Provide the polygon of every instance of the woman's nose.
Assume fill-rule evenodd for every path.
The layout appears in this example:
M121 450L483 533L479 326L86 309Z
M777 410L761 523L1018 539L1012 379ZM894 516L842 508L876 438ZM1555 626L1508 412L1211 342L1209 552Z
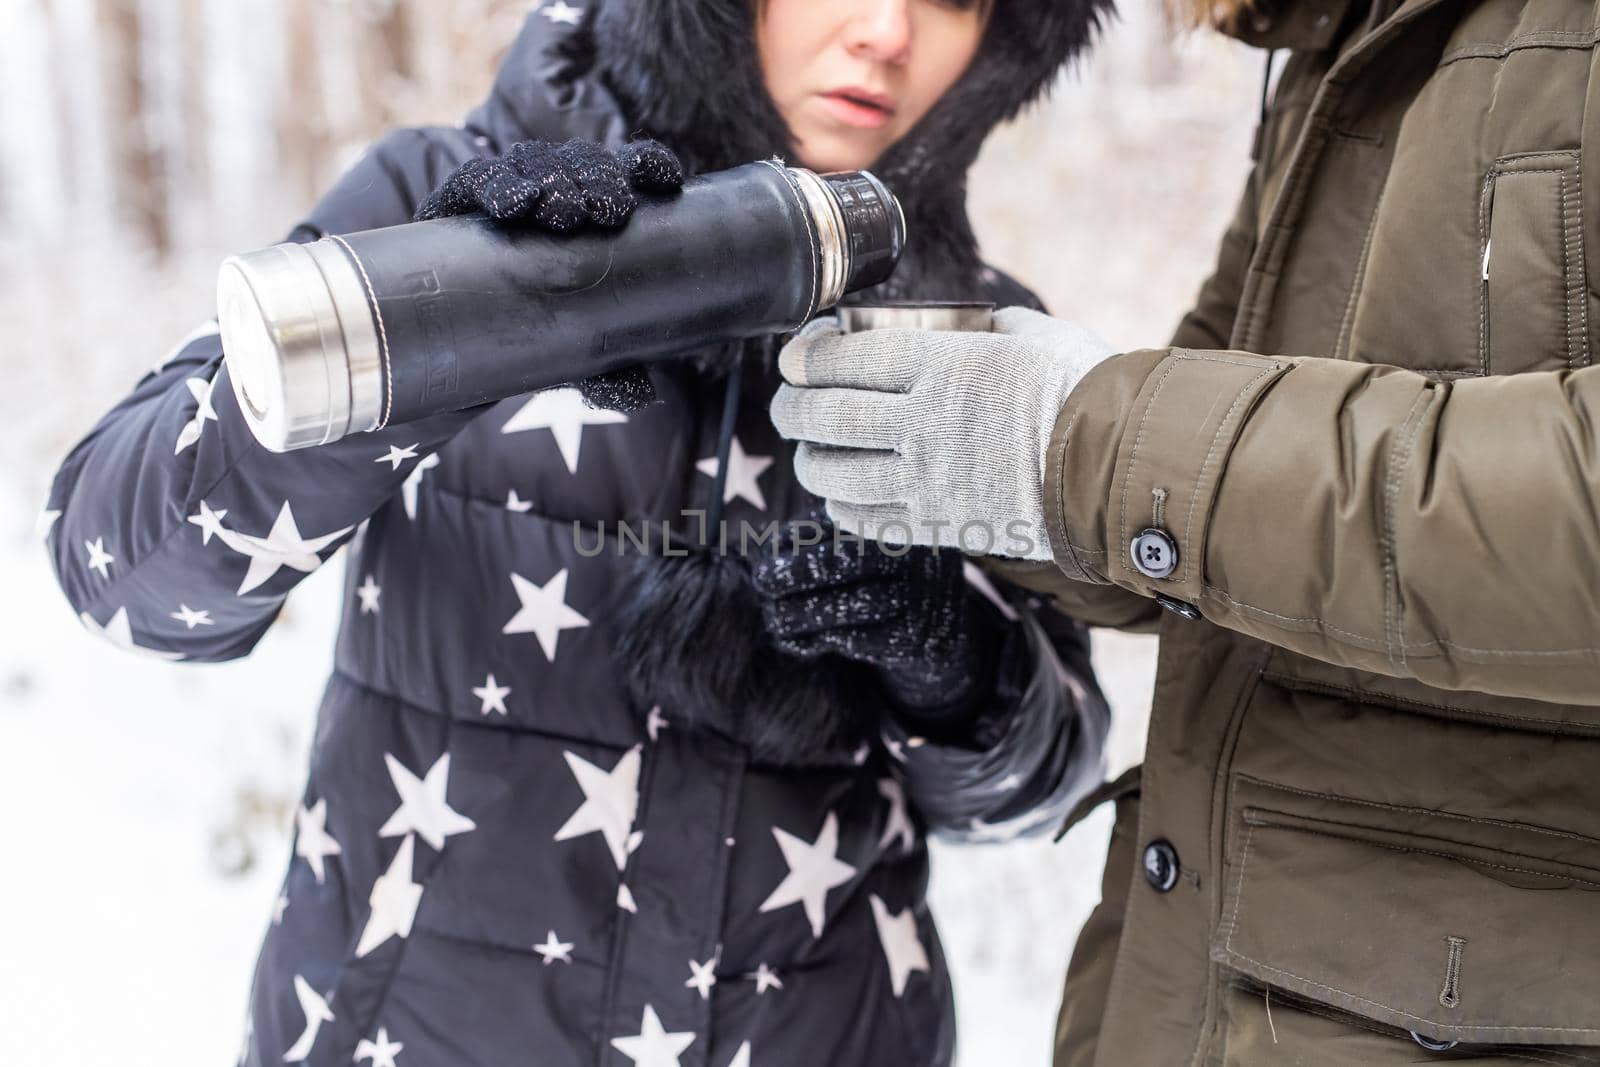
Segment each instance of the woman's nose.
M912 18L910 7L917 0L856 0L855 11L845 29L845 44L852 55L895 64L904 63L909 55L912 33Z

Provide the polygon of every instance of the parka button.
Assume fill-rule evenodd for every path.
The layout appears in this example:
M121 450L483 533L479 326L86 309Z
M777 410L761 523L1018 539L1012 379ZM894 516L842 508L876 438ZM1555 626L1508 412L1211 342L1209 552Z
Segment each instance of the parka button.
M1177 883L1180 870L1179 858L1174 847L1164 839L1151 842L1143 852L1143 870L1148 883L1157 891L1163 893L1171 891Z
M1130 554L1133 564L1140 573L1152 579L1163 579L1168 577L1176 570L1178 562L1177 546L1169 534L1159 528L1148 528L1141 531L1130 544Z
M1452 1040L1440 1040L1427 1037L1413 1030L1411 1034L1416 1044L1427 1050L1438 1052L1448 1051L1455 1048L1459 1042Z

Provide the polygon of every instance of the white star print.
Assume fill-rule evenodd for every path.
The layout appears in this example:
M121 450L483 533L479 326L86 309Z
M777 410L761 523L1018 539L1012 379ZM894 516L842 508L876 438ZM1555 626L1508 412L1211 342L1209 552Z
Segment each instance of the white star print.
M185 604L180 604L179 611L168 614L171 619L183 622L188 630L192 630L199 626L214 626L215 622L210 617L209 611L203 610L192 610Z
M212 401L214 382L197 377L187 379L185 383L197 403L197 410L193 419L184 426L180 433L175 446L174 455L181 454L184 450L197 442L201 438L206 420L216 421L217 417Z
M890 736L886 733L882 733L881 739L890 756L897 761L902 763L906 762L905 747L904 743Z
M769 988L780 990L784 988L780 977L763 961L756 971L746 976L747 980L756 982L756 995L763 995Z
M382 590L377 584L373 575L368 574L363 584L356 591L360 601L360 611L362 615L379 613Z
M283 1062L293 1063L306 1061L322 1025L335 1019L334 1013L330 1010L326 999L317 993L302 976L296 974L293 981L294 987L299 1004L306 1021L303 1033L291 1048L284 1053Z
M889 802L890 810L878 847L883 849L898 837L903 851L908 851L915 845L916 831L909 817L905 793L901 783L889 777L878 781L878 792Z
M759 484L759 477L775 462L771 456L752 456L746 454L736 435L731 442L728 474L724 487L724 504L741 496L763 512L766 508L764 496ZM718 458L714 456L697 463L696 468L699 472L715 479L718 472Z
M109 579L109 567L116 559L104 549L104 537L91 541L85 541L85 549L89 556L86 566L100 574L102 579Z
M809 843L777 827L771 828L790 871L758 910L765 913L796 903L801 903L815 937L820 938L824 929L826 895L831 889L847 883L856 873L856 868L837 859L838 819L830 810L815 844Z
M571 6L563 0L557 0L554 4L546 8L542 9L541 13L553 23L561 23L577 26L583 13L583 9Z
M752 1051L751 1042L745 1041L738 1049L733 1059L729 1063L728 1067L751 1067L752 1063L751 1059Z
M473 687L471 692L482 701L481 714L486 716L492 711L497 712L503 716L509 715L503 699L513 691L508 687L498 686L495 677L491 671L482 687Z
M439 466L442 461L437 453L431 453L420 460L402 484L401 490L404 509L409 519L413 520L417 517L418 490L425 475L428 471Z
M886 904L877 895L870 895L869 899L881 945L890 970L893 992L897 998L903 995L911 973L916 971L929 972L929 960L918 933L914 914L909 907L897 914L890 912Z
M689 964L691 976L685 983L685 987L697 990L704 1001L709 999L711 989L718 983L714 972L718 962L718 957L714 956L702 964L690 959Z
M185 658L182 653L160 651L135 644L132 636L131 625L126 607L120 607L106 625L102 626L87 612L80 615L80 621L85 628L124 650L165 661L178 661Z
M510 578L521 604L520 609L503 627L503 635L534 633L547 660L554 661L561 631L590 626L589 620L566 604L565 599L569 571L562 569L542 587L513 572Z
M227 532L222 525L222 520L229 513L226 509L219 511L214 511L202 500L200 504L200 512L196 515L188 517L187 521L200 527L202 532L203 544L208 546L213 535L225 535Z
M415 832L436 850L442 849L447 837L477 829L475 823L450 807L446 800L450 758L448 753L442 754L427 772L424 779L420 780L391 754L385 752L385 760L395 788L401 799L401 805L378 832L381 837L395 837Z
M637 1067L681 1067L680 1056L695 1040L694 1032L667 1033L653 1007L648 1004L644 1007L640 1034L636 1036L611 1039L611 1045L634 1062Z
M47 539L50 532L63 513L61 510L44 509L39 513L35 526L35 537L41 540Z
M659 705L651 708L647 718L647 733L652 743L658 742L660 730L670 727L669 722L661 712Z
M855 766L864 766L870 757L871 751L871 747L869 743L863 742L855 751L852 756L852 761Z
M570 751L563 752L565 759L585 797L584 801L555 834L554 840L560 842L595 832L602 834L619 871L624 869L628 855L637 847L641 835L630 834L637 813L638 785L642 761L641 748L636 746L624 754L612 770L607 772Z
M364 1039L358 1043L354 1056L354 1063L370 1059L373 1067L397 1067L396 1057L404 1048L403 1043L390 1041L386 1028L379 1027L375 1042Z
M619 883L616 903L618 908L635 915L638 911L638 906L629 887L624 883Z
M1005 776L995 787L995 792L1008 792L1016 790L1022 783L1022 776L1014 772Z
M297 835L294 854L307 860L319 885L324 882L324 863L327 856L342 855L341 845L326 832L326 798L321 798L310 808L301 807L296 813Z
M392 471L397 471L404 462L417 458L416 450L420 445L415 443L403 448L391 445L387 454L376 458L374 463L390 463Z
M571 954L574 944L560 941L554 931L548 931L546 943L533 946L533 951L543 957L543 963L547 966L557 961L571 964Z
M577 388L548 389L536 394L502 427L502 435L540 429L550 429L569 473L576 474L584 429L589 426L627 423L628 417L618 412L588 407ZM545 10L546 17L556 19L552 12L565 7L565 3Z
M505 506L507 510L515 513L522 514L529 512L532 508L532 503L521 499L514 488L509 490Z
M218 530L224 542L236 551L248 556L251 562L236 595L242 596L266 583L282 568L287 567L310 574L323 563L318 554L354 528L348 527L318 537L306 538L301 535L294 517L291 504L285 500L270 532L263 538L234 531Z
M412 880L415 837L407 834L385 874L376 879L369 896L370 913L356 949L357 958L364 957L393 937L407 938L410 934L423 892L423 887Z
M284 915L289 907L290 901L287 892L281 891L278 897L274 902L272 923L274 926L281 925Z

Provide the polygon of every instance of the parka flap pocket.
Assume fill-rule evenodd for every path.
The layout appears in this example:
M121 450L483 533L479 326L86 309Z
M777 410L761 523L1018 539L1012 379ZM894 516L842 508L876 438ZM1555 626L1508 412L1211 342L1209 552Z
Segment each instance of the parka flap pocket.
M1555 831L1292 792L1244 779L1236 783L1235 833L1221 922L1212 949L1212 959L1254 979L1389 1026L1463 1043L1600 1045L1600 871L1572 862L1574 855L1596 855L1597 843Z
M1497 160L1485 178L1480 208L1482 307L1480 317L1480 352L1483 374L1501 375L1539 370L1573 369L1589 364L1588 334L1579 159L1576 150L1518 155Z

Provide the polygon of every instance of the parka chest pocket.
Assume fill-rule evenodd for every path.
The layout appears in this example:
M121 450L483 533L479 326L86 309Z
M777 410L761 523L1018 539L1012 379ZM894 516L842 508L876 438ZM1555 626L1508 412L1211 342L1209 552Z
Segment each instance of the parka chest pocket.
M1328 1063L1345 1062L1358 1044L1362 1063L1425 1063L1429 1050L1476 1054L1473 1063L1600 1063L1600 866L1600 842L1557 831L1306 792L1240 776L1234 778L1233 827L1221 919L1211 956L1232 973L1223 1063L1262 1063L1246 1050L1269 1038L1287 1062L1323 1063L1305 1046L1282 1048L1283 1041L1314 1043L1331 1022L1349 1039Z
M1588 310L1579 154L1576 150L1516 155L1497 160L1485 176L1481 191L1479 218L1481 277L1479 348L1481 373L1496 375L1577 368L1588 364Z

